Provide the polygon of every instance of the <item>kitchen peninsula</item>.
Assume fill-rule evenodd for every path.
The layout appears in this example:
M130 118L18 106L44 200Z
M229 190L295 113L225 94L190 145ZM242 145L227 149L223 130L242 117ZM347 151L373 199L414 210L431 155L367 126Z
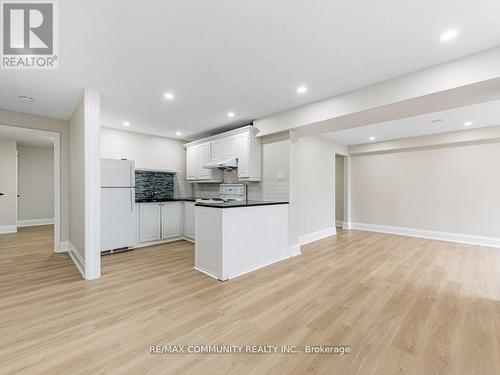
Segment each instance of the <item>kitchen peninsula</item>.
M224 281L247 273L285 259L291 257L289 242L289 202L244 201L214 202L197 202L195 206L195 229L196 233L195 254L195 269L219 280Z

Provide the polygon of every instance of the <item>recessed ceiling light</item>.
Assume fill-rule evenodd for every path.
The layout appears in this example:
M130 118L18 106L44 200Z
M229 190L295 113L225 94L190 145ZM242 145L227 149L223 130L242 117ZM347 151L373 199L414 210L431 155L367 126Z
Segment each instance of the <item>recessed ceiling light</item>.
M17 97L25 101L30 102L34 101L34 98L32 97L27 96L23 95L20 95Z
M122 124L123 126L128 127L131 125L130 122L126 121L123 121Z
M182 134L182 132L178 131L176 133L177 136L181 136Z
M235 113L233 112L228 112L227 115L229 117L235 117Z
M164 98L168 100L173 100L175 97L173 93L169 92L168 92L164 94Z
M445 41L449 41L453 39L458 35L458 31L456 30L450 30L444 33L439 37L440 41L447 42Z
M370 136L369 139L370 141L374 141L376 138L374 136Z
M307 92L307 87L305 86L299 86L296 91L297 91L297 94L303 94Z
M466 126L471 126L473 123L471 121L467 121L466 123L465 121L463 125Z

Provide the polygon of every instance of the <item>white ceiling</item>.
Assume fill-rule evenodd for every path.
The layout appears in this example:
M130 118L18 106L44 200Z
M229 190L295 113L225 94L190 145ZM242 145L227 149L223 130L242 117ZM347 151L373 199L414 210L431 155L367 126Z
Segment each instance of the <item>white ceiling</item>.
M38 147L49 148L54 146L54 140L51 136L31 135L27 134L8 131L0 131L0 139L15 140L17 144L23 146Z
M247 123L251 120L476 52L500 44L500 0L419 0L395 1L373 0L299 0L277 1L262 0L186 1L164 0L137 1L85 0L65 0L60 2L60 46L59 69L55 71L0 71L0 108L66 119L70 115L85 87L97 88L102 94L103 125L122 129L122 120L133 123L129 130L174 137L176 131L181 130L184 138L221 127L229 127ZM440 33L453 28L459 29L461 35L453 42L443 43L438 40ZM307 85L309 92L299 97L294 89L301 84ZM171 102L166 102L162 96L165 91L172 91L177 97ZM18 100L17 95L33 96L36 102L29 103ZM230 109L237 115L231 119L225 115Z
M346 145L356 145L425 135L443 133L468 129L496 126L500 126L500 100L456 108L439 112L429 113L423 115L352 128L325 134L325 136L333 140L338 143ZM463 126L467 122L472 122L471 126ZM368 140L371 136L375 137L374 141Z

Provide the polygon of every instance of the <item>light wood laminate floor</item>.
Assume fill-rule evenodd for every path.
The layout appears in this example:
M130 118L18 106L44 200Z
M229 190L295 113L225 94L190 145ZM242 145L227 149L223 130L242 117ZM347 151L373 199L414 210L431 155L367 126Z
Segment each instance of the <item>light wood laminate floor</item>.
M22 228L18 234L0 235L0 374L7 374L247 374L500 374L500 250L357 231L342 231L336 236L303 247L303 255L227 282L221 283L193 270L194 245L183 241L103 257L103 278L93 281L83 281L68 254L52 254L52 227ZM170 344L290 345L350 345L352 354L341 356L328 354L154 355L149 353L149 346Z

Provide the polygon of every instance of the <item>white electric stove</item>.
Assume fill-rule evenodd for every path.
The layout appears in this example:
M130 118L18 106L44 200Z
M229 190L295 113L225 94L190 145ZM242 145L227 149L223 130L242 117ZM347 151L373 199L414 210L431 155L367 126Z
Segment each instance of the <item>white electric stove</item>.
M241 201L246 200L246 185L242 184L220 184L218 197L214 197L205 199L197 199L196 202L211 203L216 203L237 201Z

